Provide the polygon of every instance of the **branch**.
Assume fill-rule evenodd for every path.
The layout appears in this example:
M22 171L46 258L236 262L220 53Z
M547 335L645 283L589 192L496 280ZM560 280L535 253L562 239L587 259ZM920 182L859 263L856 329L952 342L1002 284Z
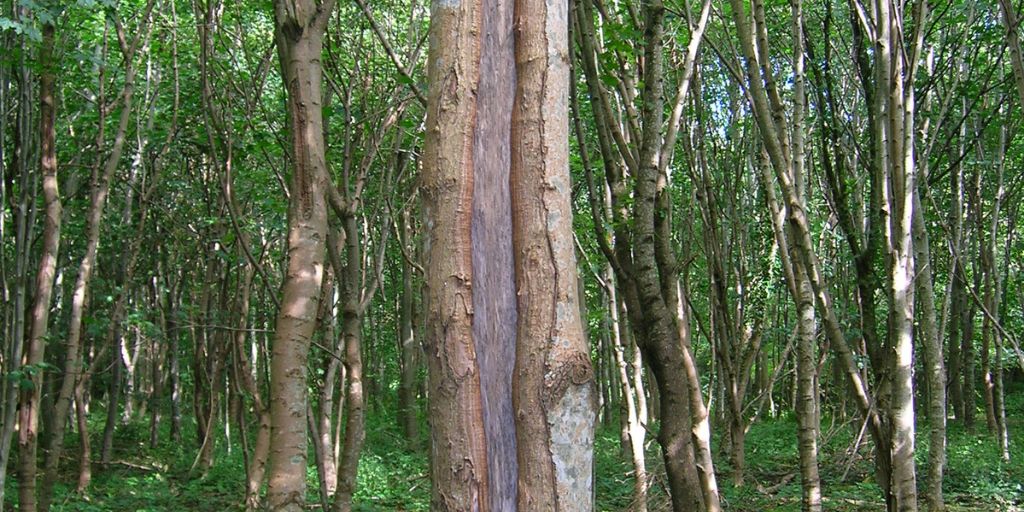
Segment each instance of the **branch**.
M392 46L380 28L364 0L355 0L370 25L372 30L382 45L386 53L396 68L400 75L408 81L408 85L420 104L425 108L427 104L427 100L420 89L416 86L415 81L408 70L399 60Z

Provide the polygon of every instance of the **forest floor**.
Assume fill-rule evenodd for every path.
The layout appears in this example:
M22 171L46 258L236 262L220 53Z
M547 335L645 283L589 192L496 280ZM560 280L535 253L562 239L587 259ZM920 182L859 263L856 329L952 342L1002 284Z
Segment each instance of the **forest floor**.
M83 496L64 485L57 486L56 512L131 511L238 511L244 491L244 459L237 444L229 453L222 437L214 467L203 476L190 471L196 453L195 440L174 445L164 442L155 450L148 447L148 426L142 421L121 426L116 433L113 462L106 466L94 462L92 484ZM975 433L965 432L955 421L950 424L947 472L944 487L949 511L1024 511L1024 428L1024 400L1007 404L1011 441L1011 463L1001 462L995 440L985 432L984 415ZM798 511L800 495L795 420L789 415L762 421L752 427L747 439L745 486L737 488L732 485L727 457L720 455L716 461L726 511ZM427 453L409 449L383 406L370 415L367 440L360 468L356 511L425 511L430 508ZM857 454L849 456L861 423L853 419L842 426L827 416L823 421L823 441L821 445L821 469L826 509L844 511L884 510L880 492L874 480L870 441L866 437ZM629 510L633 488L631 466L619 449L617 430L608 428L599 433L596 448L596 492L599 512ZM662 476L651 480L649 507L653 511L669 510ZM69 436L63 482L77 481L77 440ZM918 480L922 483L927 460L927 424L919 425L917 444ZM651 475L662 471L656 443L649 439L648 464ZM11 478L7 488L8 506L14 506L17 498L16 482ZM315 471L309 473L311 503L318 501ZM102 424L92 431L102 432Z

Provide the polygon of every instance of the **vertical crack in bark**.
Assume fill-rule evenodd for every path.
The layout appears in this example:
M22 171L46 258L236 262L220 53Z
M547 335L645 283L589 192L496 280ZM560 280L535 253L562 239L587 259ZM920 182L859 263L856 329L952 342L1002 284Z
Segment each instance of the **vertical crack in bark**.
M472 222L473 308L473 337L478 356L486 440L491 509L495 511L514 510L516 503L518 465L516 455L515 425L512 402L512 371L515 358L516 326L517 318L512 241L512 216L509 183L510 161L510 130L515 81L512 30L512 2L508 0L481 0L482 20L480 34L480 72L477 87L477 114L474 137Z

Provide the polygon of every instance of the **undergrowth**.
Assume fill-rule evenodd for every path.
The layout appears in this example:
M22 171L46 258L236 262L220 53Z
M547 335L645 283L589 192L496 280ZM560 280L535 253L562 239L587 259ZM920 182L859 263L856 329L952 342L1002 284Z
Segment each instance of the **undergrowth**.
M213 467L203 475L193 469L197 445L194 432L187 429L182 443L169 442L166 430L161 432L161 442L155 450L148 447L148 425L143 420L118 427L111 464L93 463L93 482L84 494L76 494L72 483L77 481L78 437L69 435L53 510L60 512L135 511L239 511L244 493L245 465L237 438L230 452L221 430ZM983 415L974 432L967 432L957 421L949 424L947 471L943 490L950 511L1015 511L1024 504L1024 444L1016 440L1024 424L1024 393L1008 393L1007 415L1010 420L1011 462L1002 462L997 444L986 431ZM732 511L800 511L800 485L795 420L790 414L756 423L747 434L744 486L734 487L727 455L719 452L715 460L724 509ZM430 491L427 452L409 448L389 412L379 409L368 417L366 442L359 471L355 511L429 511ZM881 492L875 480L870 436L866 434L857 442L861 422L854 418L844 423L826 416L823 420L820 466L826 509L843 511L884 510ZM598 512L630 510L633 499L633 475L629 455L621 450L617 428L601 428L595 444L595 492ZM650 435L647 441L648 501L651 512L670 510L662 460L657 444ZM928 461L927 423L919 423L917 443L918 487L923 497L925 468ZM8 510L15 509L17 500L16 473L10 473L6 492ZM309 503L319 503L319 491L314 468L309 469ZM92 425L94 451L98 449L102 424Z

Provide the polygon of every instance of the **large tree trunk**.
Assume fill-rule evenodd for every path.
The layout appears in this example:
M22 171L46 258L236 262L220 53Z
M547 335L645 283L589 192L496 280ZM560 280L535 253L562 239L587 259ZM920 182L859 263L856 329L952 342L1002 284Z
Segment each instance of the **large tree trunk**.
M56 108L55 96L56 64L53 59L55 34L54 24L50 22L42 25L42 44L39 56L40 142L41 149L40 170L42 176L45 211L42 249L36 281L36 291L33 304L29 337L25 345L26 364L34 369L31 388L21 393L19 443L19 509L26 512L34 512L36 508L36 493L37 453L39 426L39 413L43 373L39 366L44 360L48 321L59 247L61 224L61 203L58 189L55 118Z
M580 315L573 235L568 145L568 97L569 85L568 2L556 0L517 0L514 5L517 30L515 49L517 84L511 123L511 194L518 316L513 394L519 474L518 503L519 510L588 511L593 508L592 451L596 410L594 377Z
M480 29L482 6L478 0L459 2L433 0L431 8L431 34L428 61L429 88L421 187L427 229L426 248L425 310L426 320L425 344L428 364L432 491L431 508L438 511L491 510L481 385L481 372L474 337L473 297L482 291L473 287L473 248L471 231L474 189L473 168L474 120L478 114L475 95L480 74Z
M270 452L267 499L269 510L295 512L304 511L306 499L307 434L306 416L307 390L306 367L310 340L314 332L324 266L327 213L323 192L329 186L323 134L321 53L323 36L336 0L304 0L292 2L277 0L275 4L275 36L287 100L293 166L290 187L288 252L289 258L272 348L270 400L272 448Z
M435 0L433 7L427 129L422 190L428 222L427 307L432 437L433 507L438 510L588 510L592 507L591 440L594 419L592 373L580 324L568 194L568 55L566 6L555 2L515 3L517 27L524 35L513 49L513 2L485 0L456 3ZM517 70L524 79L514 91L518 109L511 108ZM513 253L518 277L513 278ZM521 413L514 415L513 399Z

